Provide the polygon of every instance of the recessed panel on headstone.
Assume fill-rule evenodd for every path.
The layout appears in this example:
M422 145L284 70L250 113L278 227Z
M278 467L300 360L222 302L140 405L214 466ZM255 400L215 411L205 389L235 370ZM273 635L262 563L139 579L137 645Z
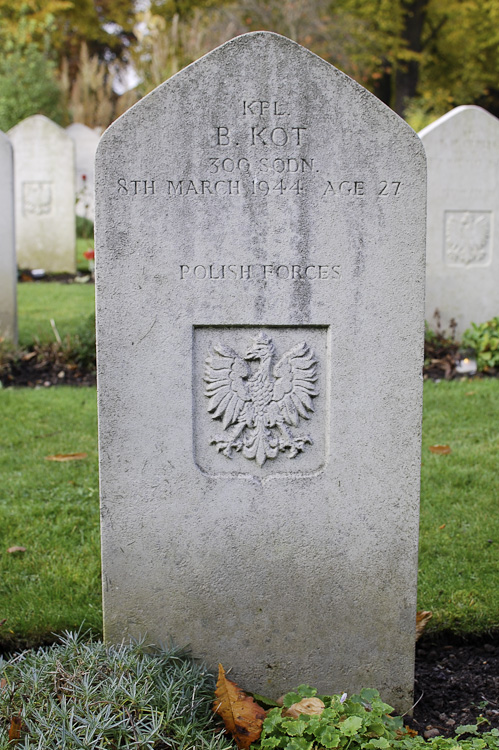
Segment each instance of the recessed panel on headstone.
M76 214L93 222L95 210L94 203L94 169L95 155L100 136L92 129L81 123L74 123L66 128L66 132L72 139L75 145L76 167Z
M16 294L17 273L16 264L14 228L14 192L13 169L13 155L12 146L6 135L0 132L0 168L3 178L0 187L0 301L0 339L17 342L17 317Z
M8 132L14 148L15 168L15 200L17 264L21 268L41 268L48 272L76 272L75 200L75 170L74 143L64 130L43 115L34 115L21 122Z
M397 708L409 708L412 690L417 566L425 227L425 159L420 140L403 121L346 75L290 40L264 31L234 39L174 76L121 117L102 137L96 159L98 359L105 636L114 641L143 635L155 642L172 637L213 666L220 660L245 689L276 696L304 681L327 693L376 686Z
M438 321L434 312L438 310L442 328L448 330L452 318L457 322L457 339L472 322L482 323L499 314L499 120L481 108L474 106L461 106L448 113L420 132L428 160L428 222L427 245L426 317L430 327L436 328Z

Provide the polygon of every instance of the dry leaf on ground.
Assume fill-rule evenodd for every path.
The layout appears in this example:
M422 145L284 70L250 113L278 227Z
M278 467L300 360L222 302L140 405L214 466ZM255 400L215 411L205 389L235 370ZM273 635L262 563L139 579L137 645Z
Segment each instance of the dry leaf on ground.
M20 716L14 716L11 718L11 722L9 730L9 741L14 741L20 739L22 724L22 720Z
M11 554L19 553L23 553L26 552L26 548L22 546L12 546L7 549L7 552Z
M289 708L284 711L284 715L289 716L294 718L298 718L300 714L314 715L318 714L319 715L323 712L325 705L320 699L313 697L306 697L300 701L291 705Z
M451 449L449 445L434 445L429 447L430 452L442 455L451 453Z
M423 633L426 626L433 615L432 611L418 611L416 614L416 641L420 638Z
M88 454L86 453L73 453L69 454L57 454L50 456L46 456L45 460L60 462L83 459L87 458Z
M234 683L226 678L224 668L219 663L219 673L215 693L215 698L213 706L213 711L221 716L227 730L232 736L239 749L248 750L251 744L259 739L266 713L257 703Z

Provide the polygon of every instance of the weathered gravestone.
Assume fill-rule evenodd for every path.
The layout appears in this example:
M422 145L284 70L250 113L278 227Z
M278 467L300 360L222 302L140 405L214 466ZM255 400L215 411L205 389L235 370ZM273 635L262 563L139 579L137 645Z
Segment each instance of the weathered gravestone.
M16 282L17 278L14 231L14 194L12 145L6 135L0 132L0 169L3 176L0 188L0 323L0 338L15 342L17 341Z
M64 130L43 115L35 115L24 120L10 130L8 134L13 144L15 161L16 235L17 263L20 268L42 268L50 272L76 272L75 239L75 171L73 142Z
M398 707L408 707L412 691L418 531L425 220L425 159L420 140L403 121L346 75L290 40L264 31L235 38L173 77L121 117L102 137L96 160L100 446L105 635L110 640L142 636L162 642L170 635L213 666L221 660L244 688L276 696L303 681L327 691L375 686Z
M428 160L428 206L426 316L431 328L436 326L435 309L439 310L443 327L447 329L452 318L457 322L458 339L471 322L482 323L499 314L499 191L499 120L481 108L474 106L462 106L453 110L420 132Z
M81 123L74 123L66 128L66 132L72 139L75 145L76 163L76 214L81 217L94 221L94 167L95 155L100 136L92 129Z

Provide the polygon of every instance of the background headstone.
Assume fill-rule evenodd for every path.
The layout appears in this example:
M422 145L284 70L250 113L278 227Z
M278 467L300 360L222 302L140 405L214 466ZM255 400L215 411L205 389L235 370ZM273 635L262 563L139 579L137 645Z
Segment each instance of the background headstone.
M76 155L76 214L81 217L94 221L94 168L95 154L100 137L94 130L81 123L74 123L66 128L66 131L75 143Z
M13 169L13 153L12 146L6 135L0 132L0 170L3 177L0 188L0 319L0 338L15 342L17 341L17 320L16 291L17 275L15 249L14 226L14 192Z
M213 667L220 660L243 688L276 696L304 681L326 693L374 686L399 709L410 707L413 679L417 560L424 305L425 159L420 139L399 117L347 76L290 40L265 31L235 38L173 77L117 120L101 138L96 161L97 296L100 458L105 637L112 640L145 635L150 640L186 643Z
M474 106L460 106L445 115L420 132L428 160L428 221L427 244L426 318L431 328L436 328L435 309L439 310L443 329L449 330L449 323L453 317L458 325L456 330L458 341L471 322L482 323L499 314L499 120L481 108Z
M75 204L75 170L73 141L65 131L43 115L35 115L24 120L10 130L8 134L14 147L15 169L15 199L17 265L21 268L42 268L49 272L76 272Z

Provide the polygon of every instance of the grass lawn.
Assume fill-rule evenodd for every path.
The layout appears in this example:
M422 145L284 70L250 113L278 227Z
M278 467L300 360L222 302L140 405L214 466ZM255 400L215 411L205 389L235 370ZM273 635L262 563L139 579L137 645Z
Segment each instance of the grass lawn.
M0 621L7 620L0 628L0 643L13 638L36 638L64 628L76 628L83 621L99 633L101 628L99 561L98 492L95 389L60 387L40 390L7 389L0 392L2 418L0 425ZM498 467L499 431L499 380L425 384L419 596L419 608L435 612L429 629L451 629L456 632L483 632L499 626L499 589L497 585L499 472ZM46 462L45 455L87 451L88 459L63 463ZM433 455L429 450L430 444L450 444L450 455ZM26 547L26 553L9 554L6 549L15 545Z
M94 284L69 284L49 283L41 282L19 283L17 286L19 343L21 347L28 347L36 338L43 343L54 341L55 337L49 320L53 318L62 340L68 335L72 335L81 323L87 319L94 310Z
M26 637L35 639L65 628L77 628L82 622L99 633L101 628L100 563L99 538L96 395L95 389L61 387L52 390L10 389L0 391L1 412L0 429L0 621L7 620L0 628L0 642ZM60 463L45 460L45 455L86 452L89 457L83 460ZM13 546L24 546L27 551L11 554L6 550Z
M499 626L499 589L498 582L499 546L499 380L489 379L480 381L426 382L424 394L424 404L419 589L419 607L435 612L430 628L448 628L458 631L482 631ZM436 444L449 444L452 452L447 455L433 455L428 448Z

